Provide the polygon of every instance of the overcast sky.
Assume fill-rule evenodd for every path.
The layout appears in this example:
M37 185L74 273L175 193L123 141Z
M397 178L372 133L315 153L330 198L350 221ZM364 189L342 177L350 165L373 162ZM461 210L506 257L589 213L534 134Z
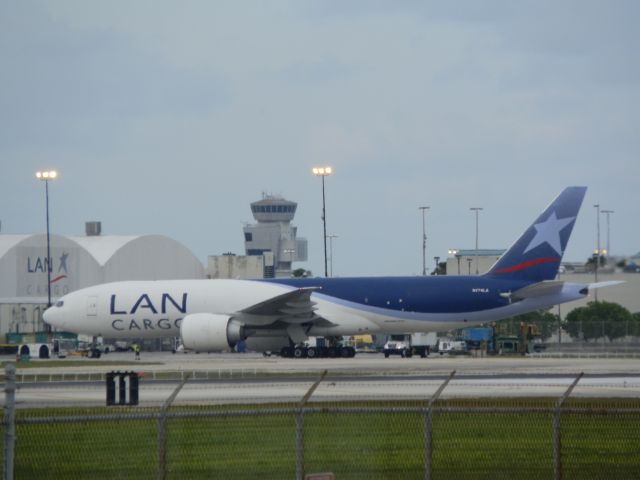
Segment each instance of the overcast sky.
M334 273L339 276L420 274L421 270L421 206L427 205L428 265L433 268L433 256L447 257L447 248L474 248L475 218L469 207L483 207L480 217L480 248L507 248L566 185L586 185L589 189L564 260L585 260L596 246L596 203L615 212L611 217L611 246L614 254L636 254L640 249L640 27L640 1L341 1L63 1L4 0L0 4L0 216L3 233L37 233L45 230L44 186L33 177L37 169L56 168L61 176L50 188L52 232L62 234L83 234L85 220L102 220L104 234L164 234L181 242L205 262L207 255L243 251L242 223L253 221L248 205L268 191L299 203L295 223L309 242L309 261L299 265L323 274L321 181L310 173L313 165L332 165L336 172L326 180L328 232L339 236L334 242ZM606 246L606 221L602 216L602 244Z

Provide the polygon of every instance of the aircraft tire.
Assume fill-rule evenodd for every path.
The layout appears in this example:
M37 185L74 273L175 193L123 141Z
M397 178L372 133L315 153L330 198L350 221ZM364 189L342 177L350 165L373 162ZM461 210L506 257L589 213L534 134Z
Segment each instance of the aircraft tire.
M385 350L384 353L385 358L389 358L390 354L389 352Z
M282 347L281 352L281 357L284 358L289 358L293 357L293 353L291 349L291 347Z
M318 356L318 352L316 348L314 347L309 347L307 350L307 358L315 358Z
M307 355L307 350L303 347L295 347L293 352L293 356L296 358L305 358Z

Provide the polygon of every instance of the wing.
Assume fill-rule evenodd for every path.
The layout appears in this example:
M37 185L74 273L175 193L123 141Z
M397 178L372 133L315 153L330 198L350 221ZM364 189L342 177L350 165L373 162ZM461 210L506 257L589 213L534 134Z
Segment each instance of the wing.
M244 309L234 314L233 318L241 321L251 329L258 330L262 329L286 331L292 340L297 343L303 342L307 337L306 332L314 325L331 323L315 314L316 303L311 300L311 294L322 287L306 287L292 290Z
M271 298L267 300L251 306L242 310L238 313L247 315L268 316L282 317L292 319L307 320L313 317L316 303L311 300L311 294L322 287L307 287L305 288L299 288Z

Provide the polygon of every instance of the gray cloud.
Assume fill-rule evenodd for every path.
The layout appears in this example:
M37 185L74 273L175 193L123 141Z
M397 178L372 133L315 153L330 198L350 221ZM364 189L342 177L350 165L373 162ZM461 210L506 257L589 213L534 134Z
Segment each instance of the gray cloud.
M445 256L447 247L470 247L473 241L472 204L486 207L481 219L481 246L506 248L548 202L567 184L586 184L590 189L567 256L579 260L588 256L595 243L595 216L590 206L597 202L614 210L612 240L615 252L634 253L639 249L636 222L640 202L637 194L639 85L637 56L639 8L635 2L370 2L132 2L36 1L3 3L0 7L0 58L4 58L0 96L0 217L5 233L34 232L43 229L41 186L33 178L33 170L49 165L59 168L62 176L52 187L53 226L59 233L80 233L83 220L102 219L107 233L163 233L182 241L202 259L208 254L242 250L241 222L251 220L248 204L268 190L300 203L296 220L300 233L310 238L310 269L321 272L320 184L308 171L313 164L333 164L337 173L327 180L329 230L337 234L335 271L340 274L409 274L420 272L419 205L430 204L429 255Z

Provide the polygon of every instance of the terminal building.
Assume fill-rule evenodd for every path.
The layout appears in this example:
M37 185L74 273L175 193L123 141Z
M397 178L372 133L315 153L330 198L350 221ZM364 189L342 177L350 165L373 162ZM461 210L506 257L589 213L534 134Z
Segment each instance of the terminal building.
M477 250L473 249L468 250L460 249L449 249L448 253L449 255L446 261L446 271L448 275L472 275L481 274L489 270L494 263L498 260L505 250L495 249L481 249Z
M47 262L46 234L18 235L0 234L0 335L41 331L46 328L41 316L48 304L48 270L50 270L50 284L52 301L74 290L102 283L125 280L148 280L204 278L204 269L200 261L184 246L172 239L158 235L120 236L101 235L99 222L89 222L87 226L87 236L50 235L50 258Z

